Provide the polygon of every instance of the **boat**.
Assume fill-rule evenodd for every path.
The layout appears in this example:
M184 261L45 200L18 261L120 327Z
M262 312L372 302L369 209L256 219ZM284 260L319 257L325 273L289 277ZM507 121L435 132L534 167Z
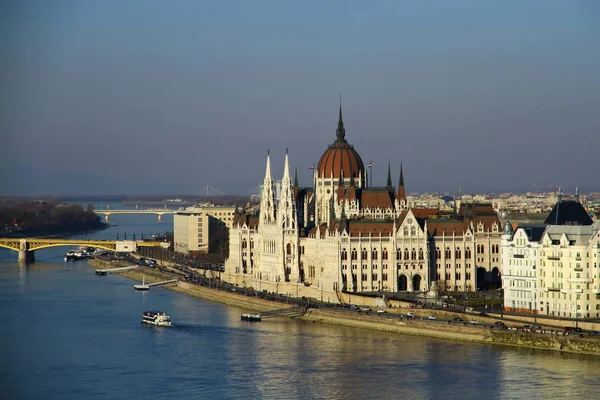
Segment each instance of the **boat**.
M95 274L101 276L105 276L107 275L107 271L103 269L97 269L96 271L95 269Z
M67 252L64 258L65 261L76 261L94 258L94 254L96 250L94 247L88 247L81 247L76 250Z
M118 226L117 225L117 223L112 223L111 225L114 227Z
M241 315L241 320L246 321L254 322L258 322L261 321L261 315L259 314L247 314L247 313Z
M143 311L142 323L158 326L171 326L171 321L169 317L165 312L154 310Z
M141 285L140 284L134 285L134 289L137 290L142 291L146 291L150 289L150 286L145 284L145 276L143 276L143 281Z

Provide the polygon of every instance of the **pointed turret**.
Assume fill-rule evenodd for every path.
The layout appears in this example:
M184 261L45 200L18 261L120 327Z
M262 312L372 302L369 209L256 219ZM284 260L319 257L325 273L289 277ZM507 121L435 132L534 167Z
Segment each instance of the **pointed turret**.
M388 189L392 189L393 188L391 174L391 165L392 164L388 163L388 170L387 183L387 187Z
M294 187L297 188L299 187L298 180L297 168L295 168L294 181Z
M336 134L337 140L341 141L345 141L345 129L344 129L342 113L341 101L340 99L339 118L338 123L338 127L336 131Z
M265 176L263 182L263 187L261 195L260 214L260 224L271 223L275 222L275 192L274 183L271 176L270 151L268 151L266 166Z
M278 221L278 225L284 229L295 229L296 227L295 189L292 183L289 167L289 160L287 148L286 151L283 176L281 182L281 188L278 208L278 213L277 217Z
M397 194L398 200L402 201L406 201L406 196L404 183L403 170L403 166L401 162L400 178L399 179L398 192Z

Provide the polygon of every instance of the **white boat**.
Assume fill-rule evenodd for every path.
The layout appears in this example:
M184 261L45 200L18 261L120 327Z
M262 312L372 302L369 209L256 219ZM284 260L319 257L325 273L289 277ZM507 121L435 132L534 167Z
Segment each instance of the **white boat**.
M171 321L169 317L165 312L154 310L143 311L142 322L143 323L158 326L171 326Z
M246 313L241 315L241 320L245 321L256 322L257 322L261 321L261 315L259 314L250 314Z
M143 276L143 281L141 285L140 284L134 285L134 288L135 290L146 291L150 289L150 286L145 284L145 276Z

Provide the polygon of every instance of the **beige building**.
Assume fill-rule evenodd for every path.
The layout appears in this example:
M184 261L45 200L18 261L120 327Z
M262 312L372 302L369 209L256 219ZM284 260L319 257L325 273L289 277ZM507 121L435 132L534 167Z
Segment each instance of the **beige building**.
M236 208L232 207L205 206L201 207L194 206L178 211L174 216L174 247L175 251L186 254L196 252L206 253L210 251L218 251L227 241L229 230L232 226Z
M300 188L296 179L292 181L287 153L278 197L275 182L271 176L270 155L267 161L259 215L238 215L230 232L228 257L223 278L238 284L279 293L298 294L337 302L339 292L429 292L442 286L441 290L472 291L478 286L499 287L501 261L499 248L501 231L500 222L490 204L464 204L452 213L444 213L438 209L416 208L407 200L402 166L398 186L393 186L389 167L386 187L370 187L367 170L354 147L347 142L340 109L336 139L324 152L314 172L312 187Z

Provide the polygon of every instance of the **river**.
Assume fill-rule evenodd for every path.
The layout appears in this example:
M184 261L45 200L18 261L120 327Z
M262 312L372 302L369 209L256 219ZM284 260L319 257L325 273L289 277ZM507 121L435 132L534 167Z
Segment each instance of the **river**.
M254 323L239 321L243 310L209 302L163 288L154 288L148 292L135 292L131 280L117 276L98 277L86 262L65 263L62 259L68 248L59 247L36 252L36 262L27 266L16 263L17 253L0 248L0 398L5 399L298 399L480 399L595 398L600 392L600 357L488 345L459 343L317 324L283 318ZM96 239L143 233L147 235L172 230L172 215L158 223L153 215L118 215L110 218L118 226L84 236ZM140 323L141 312L151 307L168 312L175 324L170 328L147 327Z

